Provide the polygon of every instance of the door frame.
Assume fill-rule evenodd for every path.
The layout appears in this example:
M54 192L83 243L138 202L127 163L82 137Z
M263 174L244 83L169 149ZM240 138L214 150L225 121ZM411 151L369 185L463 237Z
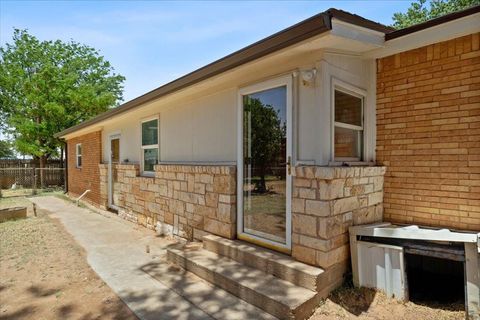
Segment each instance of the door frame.
M293 85L293 74L288 74L283 76L260 82L238 89L237 112L237 237L242 240L248 241L258 245L289 254L291 253L292 217L291 203L292 201L292 174L286 174L286 236L285 244L277 242L244 232L243 193L243 120L243 96L249 94L282 86L286 86L286 105L287 125L286 140L287 138L286 155L286 159L291 158L292 173L294 169L293 164Z
M120 160L121 142L121 135L119 132L115 132L108 135L108 180L107 184L108 192L108 207L115 210L119 211L119 207L113 203L113 173L112 158L111 141L115 139L119 139L119 158Z

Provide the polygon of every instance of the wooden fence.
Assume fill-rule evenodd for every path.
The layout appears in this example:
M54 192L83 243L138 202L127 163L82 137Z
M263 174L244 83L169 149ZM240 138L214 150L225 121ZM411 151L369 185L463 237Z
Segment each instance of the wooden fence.
M44 169L28 167L24 168L18 167L16 168L0 168L0 188L5 189L19 189L21 188L38 189L56 187L65 187L65 168L42 168Z
M40 164L39 160L33 159L0 159L0 168L39 168ZM63 168L65 167L65 163L60 160L48 160L46 166L45 164L45 168Z

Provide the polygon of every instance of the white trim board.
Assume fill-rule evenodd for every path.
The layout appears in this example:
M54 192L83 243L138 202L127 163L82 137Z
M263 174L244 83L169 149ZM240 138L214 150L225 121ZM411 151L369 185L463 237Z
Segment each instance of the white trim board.
M351 40L356 41L367 44L373 48L377 47L383 47L384 43L384 33L359 26L348 23L335 18L333 18L331 22L332 24L332 28L330 34Z
M391 238L416 240L441 241L471 243L478 243L480 237L480 233L471 232L458 232L447 229L432 229L414 225L404 226L393 225L389 223L381 223L379 224L363 225L351 227L349 228L351 235L354 235Z
M472 15L468 16L435 26L390 40L385 42L383 48L375 49L365 53L362 57L369 58L380 58L422 47L436 43L450 40L456 38L475 33L480 32L480 12Z

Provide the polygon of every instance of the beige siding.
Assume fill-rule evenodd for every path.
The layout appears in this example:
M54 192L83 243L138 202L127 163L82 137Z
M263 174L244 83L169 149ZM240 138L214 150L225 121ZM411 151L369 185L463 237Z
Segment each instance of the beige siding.
M188 103L184 105L170 109L161 113L161 161L202 161L233 162L236 158L236 89L230 89Z
M108 135L121 132L121 161L127 159L131 162L140 162L140 123L142 118L159 115L160 121L160 161L168 162L236 162L238 88L287 73L297 72L294 82L294 141L293 146L297 160L314 165L327 165L331 158L331 108L330 97L331 79L336 78L369 91L368 84L376 81L369 70L373 62L355 57L326 53L318 51L289 56L275 60L266 59L238 69L235 73L223 75L224 81L218 81L215 86L201 85L190 95L180 92L153 102L143 107L106 122L103 127L104 150L103 157L106 162L108 158ZM305 86L301 77L301 70L317 68L318 72L314 83ZM374 105L369 107L371 115L374 120ZM369 155L369 159L373 158L373 144ZM374 125L369 127L374 131Z

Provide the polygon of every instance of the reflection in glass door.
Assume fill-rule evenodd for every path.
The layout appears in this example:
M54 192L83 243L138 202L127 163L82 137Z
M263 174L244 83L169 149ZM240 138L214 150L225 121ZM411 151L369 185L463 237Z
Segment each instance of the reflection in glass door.
M289 89L286 84L242 95L243 115L243 141L242 145L243 163L242 170L243 174L242 185L242 222L243 228L240 233L254 238L256 242L262 244L262 240L269 244L273 243L287 249L290 245L287 240L289 231L290 211L289 205L291 182L290 169L291 161L289 144L289 107Z
M120 185L118 181L117 167L116 165L120 163L120 135L110 136L110 153L109 170L108 183L109 207L118 210L118 203L119 191Z

